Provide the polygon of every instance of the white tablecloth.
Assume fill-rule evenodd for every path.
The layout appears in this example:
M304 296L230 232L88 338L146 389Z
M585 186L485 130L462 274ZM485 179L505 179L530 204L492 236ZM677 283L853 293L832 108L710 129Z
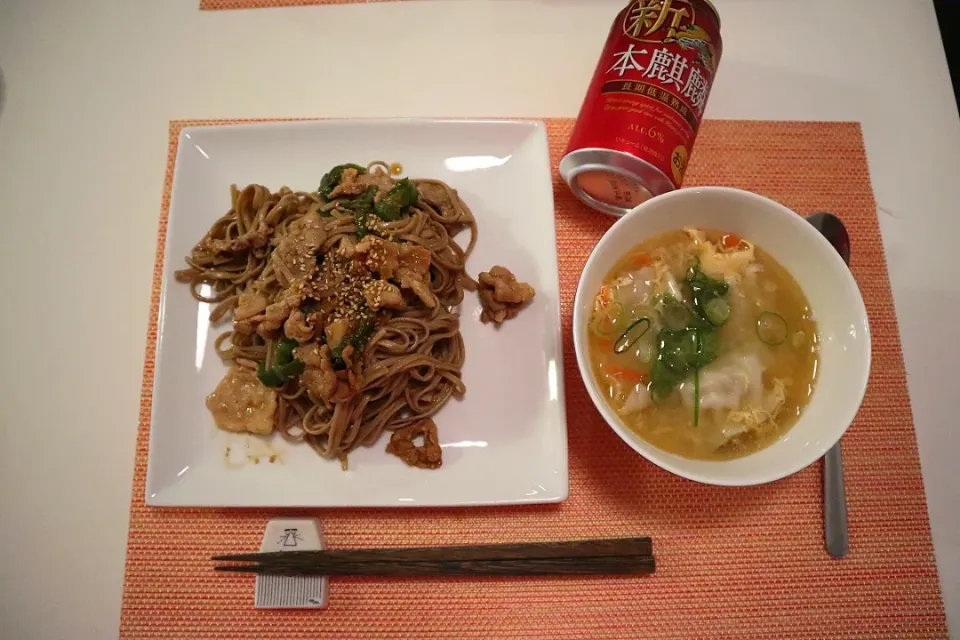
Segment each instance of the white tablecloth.
M451 0L200 13L194 0L0 0L0 66L4 79L0 131L0 213L2 220L0 335L4 336L0 413L0 638L107 638L117 634L145 331L169 120L180 118L327 116L575 116L611 21L625 0ZM952 421L960 347L953 325L960 316L960 222L960 128L932 5L928 0L715 0L723 19L724 55L706 116L714 118L858 120L862 121L902 335L939 569L951 627L960 630L960 476L957 472L958 428Z

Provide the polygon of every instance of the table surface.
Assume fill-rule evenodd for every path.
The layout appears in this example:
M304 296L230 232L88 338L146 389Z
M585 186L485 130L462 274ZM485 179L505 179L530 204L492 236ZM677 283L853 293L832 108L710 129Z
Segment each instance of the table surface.
M14 638L103 638L115 636L119 619L135 436L156 231L166 158L168 120L179 118L417 116L575 117L608 28L624 0L445 0L200 13L197 0L0 0L0 193L3 197L0 281L7 311L0 315L0 333L8 338L0 374L0 636ZM724 56L706 115L711 118L850 120L862 122L901 331L939 570L951 629L960 630L960 474L955 473L958 437L951 421L960 344L944 326L960 314L960 253L955 247L960 197L960 126L931 1L923 0L714 0L723 18ZM384 61L390 72L374 71L376 82L363 82L345 56Z

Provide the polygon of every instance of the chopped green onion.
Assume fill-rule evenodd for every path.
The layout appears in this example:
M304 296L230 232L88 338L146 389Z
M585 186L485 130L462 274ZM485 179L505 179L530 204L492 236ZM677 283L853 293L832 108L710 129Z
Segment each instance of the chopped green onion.
M714 326L721 326L729 316L729 304L722 298L729 292L729 285L722 281L711 278L702 271L698 260L695 264L688 269L685 281L690 288L692 294L693 306L699 316ZM707 308L713 306L712 312ZM718 299L721 302L715 303Z
M286 382L273 368L267 369L265 362L261 361L258 365L257 374L258 378L263 385L269 387L282 387Z
M703 345L701 339L701 332L696 329L694 331L695 335L696 349L698 365L694 370L694 421L693 423L696 428L699 424L700 402L700 386L699 373L701 365L703 350Z
M728 321L731 311L729 303L725 298L729 291L729 286L725 281L713 279L703 272L698 258L685 274L684 283L689 289L691 296L690 305L668 294L659 296L661 320L665 326L658 335L658 354L652 370L650 388L652 398L656 402L666 398L688 376L692 374L694 389L694 408L693 425L698 427L700 412L700 369L708 365L718 357L721 346L721 338L717 329Z
M718 297L708 300L704 305L704 314L709 322L714 326L718 327L723 325L728 319L730 315L730 307L727 301L723 298Z
M785 319L777 313L770 311L764 311L759 314L757 318L757 334L760 340L766 344L772 346L776 346L783 343L786 340L788 331Z
M651 320L647 317L641 317L630 324L614 343L614 352L618 354L623 353L639 340L649 329L651 325ZM635 328L642 325L641 329L634 331Z
M596 312L590 326L594 333L601 337L610 337L615 332L619 322L623 319L624 309L622 305L618 302L614 301L605 308Z
M284 337L278 342L274 357L273 365L268 368L265 362L259 362L257 372L258 378L266 387L282 387L292 378L304 372L305 362L294 358L294 350L299 344L295 341Z
M289 379L301 374L305 369L305 363L302 361L297 359L286 364L274 368L274 371L278 371L281 376Z
M293 353L294 349L299 345L296 341L288 338L283 338L278 343L274 358L274 362L275 366L280 366L288 364L294 360Z

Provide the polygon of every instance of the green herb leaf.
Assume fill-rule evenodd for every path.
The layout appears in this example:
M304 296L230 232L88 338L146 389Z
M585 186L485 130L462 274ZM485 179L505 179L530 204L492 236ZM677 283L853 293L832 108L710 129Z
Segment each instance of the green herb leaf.
M346 210L355 213L372 213L373 209L374 199L378 191L376 186L371 185L366 188L364 192L355 198L346 202L343 202L340 206Z
M360 323L356 330L350 337L351 344L356 348L354 349L362 350L372 336L376 328L372 317L365 317Z
M712 362L718 357L721 345L720 334L715 330L699 328L697 331L698 342L697 355L694 368L699 369L704 367Z
M369 225L370 216L373 215L374 199L378 190L377 186L369 186L361 195L350 201L343 203L342 207L346 210L353 213L356 227L356 234L359 240L373 232Z
M355 217L356 235L359 240L363 238L371 233L367 225L368 214L357 214Z
M380 201L374 204L374 211L379 218L386 221L397 220L411 206L417 202L419 193L415 185L407 177L398 181Z
M373 334L376 328L376 326L372 317L367 316L362 319L354 330L344 337L344 338L337 347L331 349L331 360L335 369L341 369L345 368L346 364L342 358L343 352L347 346L353 346L356 351L362 351Z
M688 328L678 331L660 331L660 348L659 359L670 369L680 375L686 374L695 367L697 355L697 346L696 329Z
M660 402L666 399L670 395L683 379L683 376L678 374L667 367L659 357L654 363L651 372L651 380L649 388L652 398L656 402Z

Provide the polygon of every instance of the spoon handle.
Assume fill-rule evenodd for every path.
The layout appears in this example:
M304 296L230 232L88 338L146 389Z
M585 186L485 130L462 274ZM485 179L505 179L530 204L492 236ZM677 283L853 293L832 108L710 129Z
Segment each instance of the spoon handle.
M847 510L841 449L839 441L824 455L824 507L826 547L830 555L836 558L840 558L846 555L849 549L849 540L847 522Z
M849 540L847 522L847 510L841 447L839 441L824 455L823 481L825 539L827 551L832 557L840 558L846 555L849 550ZM850 257L850 241L848 232L839 218L829 212L818 212L807 217L807 221L817 229L830 243L849 267Z

